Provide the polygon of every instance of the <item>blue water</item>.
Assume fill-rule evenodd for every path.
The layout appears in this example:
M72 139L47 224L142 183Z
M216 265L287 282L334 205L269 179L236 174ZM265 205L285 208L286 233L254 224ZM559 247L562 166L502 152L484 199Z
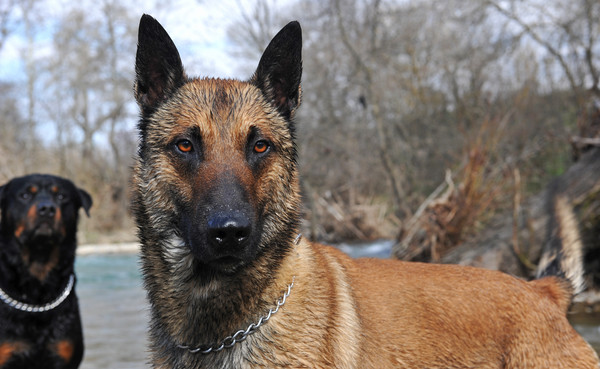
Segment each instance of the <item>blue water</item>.
M77 293L79 297L83 324L86 350L84 360L81 369L136 369L147 368L147 341L146 332L148 317L148 308L139 270L138 256L134 254L98 254L94 255L77 256L76 271L78 276ZM384 243L353 245L340 245L341 250L351 253L353 257L365 256L388 257L391 243ZM596 349L600 349L600 316L591 317L575 327Z
M77 256L76 271L78 277L77 292L79 299L83 325L85 345L85 354L81 369L139 369L148 367L145 363L147 358L146 349L147 345L146 326L148 319L148 308L139 270L137 254L98 254L94 255Z

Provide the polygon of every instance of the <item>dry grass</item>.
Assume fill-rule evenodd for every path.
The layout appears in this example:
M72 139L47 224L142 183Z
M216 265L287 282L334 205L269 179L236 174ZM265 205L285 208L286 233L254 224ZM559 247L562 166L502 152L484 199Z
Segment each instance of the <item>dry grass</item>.
M454 176L448 171L445 182L425 201L411 219L405 221L398 238L398 243L394 248L394 257L405 260L439 261L443 255L456 246L467 237L477 231L495 212L509 204L507 196L511 191L507 187L511 182L511 169L499 159L498 148L503 136L503 128L509 115L501 119L485 120L474 138L467 141L464 163Z

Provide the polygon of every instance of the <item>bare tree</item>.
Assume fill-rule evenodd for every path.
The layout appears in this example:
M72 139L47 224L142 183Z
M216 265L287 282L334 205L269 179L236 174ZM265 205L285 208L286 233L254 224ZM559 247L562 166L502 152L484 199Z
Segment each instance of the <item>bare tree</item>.
M62 97L47 106L50 115L55 118L58 131L62 134L72 126L78 129L81 134L81 154L85 161L93 162L97 135L104 131L108 131L108 139L115 159L119 160L122 156L117 145L115 137L118 133L118 127L127 116L127 105L130 101L130 92L131 68L122 61L121 53L135 44L133 26L135 22L126 16L125 9L111 2L106 2L102 9L103 17L96 19L88 16L88 12L76 9L66 15L54 37L55 56L48 65L48 90L51 95Z
M55 142L59 161L59 173L75 179L95 195L97 207L94 228L106 230L124 226L128 213L127 188L129 177L130 161L134 153L134 136L131 122L135 121L135 108L131 96L131 85L133 77L134 54L130 52L135 48L137 17L118 1L106 0L101 4L99 13L91 13L85 9L74 8L66 12L53 37L54 52L45 65L45 88L42 99L46 115L55 125L57 137Z
M240 0L236 0L238 7L241 11L239 16L240 18L235 25L228 28L228 36L234 43L246 46L233 52L249 60L253 60L260 57L265 47L271 39L273 35L278 29L284 21L282 14L277 10L277 1L267 0L258 0L248 9Z
M600 66L600 3L595 0L551 1L507 1L485 0L488 4L500 14L517 25L521 33L528 36L543 49L556 64L566 79L577 100L581 103L586 98L582 94L587 90L599 96ZM549 78L555 78L549 73Z
M2 50L4 43L10 32L11 32L15 22L14 19L15 18L13 13L19 2L16 0L2 0L0 3L0 50Z
M21 127L25 125L25 121L18 110L14 109L16 102L14 97L14 86L0 82L0 183L4 183L9 179L15 175L24 174L22 166L16 163L11 153L23 151L19 149L23 140Z

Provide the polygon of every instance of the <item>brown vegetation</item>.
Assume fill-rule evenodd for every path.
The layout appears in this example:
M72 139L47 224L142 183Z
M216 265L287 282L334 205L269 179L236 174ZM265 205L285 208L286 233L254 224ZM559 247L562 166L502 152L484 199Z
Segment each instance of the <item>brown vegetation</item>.
M455 246L483 231L496 214L511 214L570 166L573 158L598 140L598 125L592 124L599 97L600 54L600 4L593 0L539 2L535 1L455 0L443 2L431 0L405 1L361 0L286 3L285 9L275 1L259 0L231 23L229 31L234 53L254 61L272 34L290 19L299 19L304 29L303 107L298 116L298 141L307 236L329 242L397 236L400 230L410 253L439 260ZM95 13L78 6L65 6L51 31L44 17L44 2L7 2L0 6L0 54L7 39L19 33L26 41L23 52L24 81L0 80L0 183L16 175L40 171L69 177L95 197L92 219L82 222L82 241L99 241L115 233L118 240L134 237L128 212L129 169L135 146L133 127L137 120L131 90L133 75L132 64L139 11L109 0ZM39 53L42 32L51 35L49 55ZM426 234L412 230L416 219L427 218ZM240 76L250 73L251 64Z

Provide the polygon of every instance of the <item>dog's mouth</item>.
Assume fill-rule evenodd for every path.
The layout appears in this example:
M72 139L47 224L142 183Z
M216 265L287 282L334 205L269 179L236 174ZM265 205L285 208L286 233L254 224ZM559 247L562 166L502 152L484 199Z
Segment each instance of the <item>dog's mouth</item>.
M226 271L230 270L235 269L243 264L244 262L243 260L234 256L223 256L209 262L209 265L214 268Z
M49 223L45 222L41 222L33 231L33 236L36 237L50 237L54 235L55 234L55 230Z
M30 241L37 242L51 241L55 242L57 241L61 242L65 236L64 231L62 231L60 225L50 221L41 221L34 226L28 233Z

